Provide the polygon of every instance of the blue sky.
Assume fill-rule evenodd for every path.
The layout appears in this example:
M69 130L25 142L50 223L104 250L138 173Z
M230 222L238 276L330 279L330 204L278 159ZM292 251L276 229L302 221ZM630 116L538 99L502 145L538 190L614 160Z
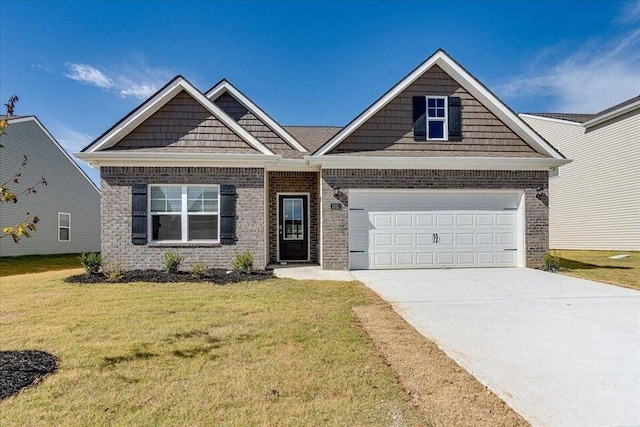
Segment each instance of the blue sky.
M12 93L20 97L15 114L36 115L69 152L79 151L176 74L183 75L203 91L225 77L283 125L344 125L437 49L444 49L516 111L596 112L640 93L640 1L446 1L232 1L3 1L0 15L0 99L4 103ZM96 182L99 174L78 161Z

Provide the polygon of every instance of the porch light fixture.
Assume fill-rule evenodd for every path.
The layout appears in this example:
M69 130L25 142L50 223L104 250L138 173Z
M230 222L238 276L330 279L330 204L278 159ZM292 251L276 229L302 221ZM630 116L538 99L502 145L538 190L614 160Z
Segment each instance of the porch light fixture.
M537 187L536 188L536 198L541 199L544 195L544 187L540 186L539 186Z
M334 198L338 198L340 194L340 187L337 185L331 188L333 188L333 192Z

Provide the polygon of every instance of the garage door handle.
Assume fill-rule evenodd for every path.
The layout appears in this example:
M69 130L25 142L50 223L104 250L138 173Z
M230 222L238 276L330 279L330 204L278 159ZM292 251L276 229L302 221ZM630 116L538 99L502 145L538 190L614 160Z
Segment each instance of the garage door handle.
M518 250L514 248L512 249L503 249L503 251L516 251Z
M365 253L365 251L363 250L351 250L348 252L353 253Z

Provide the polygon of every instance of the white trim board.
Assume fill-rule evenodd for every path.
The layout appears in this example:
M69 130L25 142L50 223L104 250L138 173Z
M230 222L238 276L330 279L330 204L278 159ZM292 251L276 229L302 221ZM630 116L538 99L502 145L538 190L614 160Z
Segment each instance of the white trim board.
M619 108L609 112L605 114L599 115L588 121L581 125L587 128L603 123L614 118L632 111L636 109L640 108L640 100L625 106Z
M212 102L225 92L227 92L236 100L262 121L268 127L279 136L288 144L297 151L305 153L309 151L303 146L281 126L266 113L229 82L227 80L223 80L217 84L204 95Z
M184 90L220 121L243 140L262 154L275 155L274 153L243 128L234 120L213 103L183 77L179 76L142 104L129 116L83 150L83 152L92 153L113 146L166 104L179 93Z
M560 119L541 116L523 113L521 113L517 115L521 118L533 119L537 119L552 122L569 125L578 126L583 126L583 123L567 120Z
M100 194L100 189L96 185L80 167L73 159L64 149L46 128L39 120L36 116L27 116L14 119L8 118L9 124L14 123L19 123L23 122L34 121L40 128L45 134L64 155L68 159L99 194Z
M502 121L521 138L539 153L547 155L555 159L564 159L561 153L534 131L521 119L481 83L476 79L442 50L438 50L430 57L397 84L337 134L315 152L312 156L317 157L328 153L392 100L407 88L433 66L437 65Z

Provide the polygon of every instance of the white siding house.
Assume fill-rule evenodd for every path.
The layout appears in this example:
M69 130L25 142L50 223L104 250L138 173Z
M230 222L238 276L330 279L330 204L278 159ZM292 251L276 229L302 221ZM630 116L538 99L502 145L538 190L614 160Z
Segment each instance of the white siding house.
M552 176L549 181L550 205L550 248L560 249L607 250L640 250L640 95L597 114L583 115L545 113L541 114L519 114L522 119L573 162L563 167L558 175Z
M27 211L38 215L40 221L37 225L38 229L31 238L22 238L16 245L10 237L0 238L0 256L12 256L38 254L55 254L100 251L100 193L97 187L75 163L35 116L14 117L9 119L9 125L5 134L0 137L0 143L5 147L0 149L0 184L9 181L8 187L16 194L44 177L49 185L41 188L37 186L37 194L19 196L18 203L0 203L0 226L12 226L25 220ZM23 155L27 156L27 164L23 170L18 185L10 181L23 162Z

